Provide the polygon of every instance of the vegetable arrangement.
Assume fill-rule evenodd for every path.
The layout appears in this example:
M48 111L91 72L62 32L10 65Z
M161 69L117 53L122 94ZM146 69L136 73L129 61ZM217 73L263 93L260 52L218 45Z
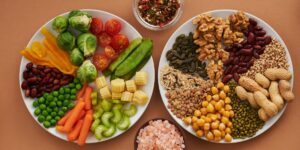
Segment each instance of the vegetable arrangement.
M264 125L271 118L278 114L284 107L286 102L291 102L295 97L293 93L291 84L292 74L288 69L289 65L286 58L285 50L280 42L268 35L266 31L259 25L255 19L249 18L242 10L235 13L231 14L225 19L213 16L209 14L202 14L196 17L192 22L196 27L192 35L179 35L176 39L171 49L166 52L166 57L169 64L160 71L160 83L166 90L166 96L168 104L167 108L177 117L181 119L186 125L185 127L199 137L203 137L210 141L219 142L236 142L235 139L243 139L255 136L257 131L261 129ZM201 87L197 93L193 89ZM194 54L199 55L193 59ZM198 73L198 70L203 73Z
M122 34L122 24L118 19L112 18L103 23L101 18L95 18L86 12L78 10L73 10L68 15L62 16L57 16L52 22L52 28L56 33L52 33L47 28L43 27L41 31L45 38L41 41L35 41L31 44L31 48L27 48L20 53L31 62L27 64L26 69L23 73L23 81L21 86L25 93L25 97L38 98L33 100L32 104L35 109L33 112L39 122L46 128L55 127L56 131L65 134L68 141L73 141L77 143L81 146L85 144L91 132L96 138L102 140L114 136L118 130L125 131L131 126L131 117L135 115L139 110L137 105L145 105L149 100L149 96L139 88L145 86L148 81L148 73L144 71L140 71L148 61L152 54L152 40L145 38L137 38L130 41L126 35ZM111 81L107 83L109 75ZM93 81L97 87L92 86Z

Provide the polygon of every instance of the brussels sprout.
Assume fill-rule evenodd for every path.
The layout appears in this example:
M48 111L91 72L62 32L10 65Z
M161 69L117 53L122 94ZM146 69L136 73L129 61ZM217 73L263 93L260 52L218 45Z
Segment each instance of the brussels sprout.
M85 60L87 61L84 61L82 65L81 65L77 71L77 76L81 81L82 83L91 82L95 80L97 76L97 72L96 68L92 63L90 60Z
M97 45L97 40L96 36L90 33L83 33L79 35L77 40L77 44L79 48L83 53L85 57L92 55L96 51Z
M74 48L71 53L70 55L70 59L72 63L78 66L79 66L83 63L84 59L84 57L80 50L78 48Z
M73 28L78 30L82 32L87 32L89 30L92 19L92 18L88 13L77 10L73 10L75 11L70 12L69 17L69 23Z
M68 26L68 19L66 17L62 16L57 16L54 20L52 24L52 29L58 32L59 33L66 31L66 30Z
M64 50L71 52L74 49L75 45L75 37L72 33L68 32L62 32L64 33L60 33L57 38L57 42L58 46Z

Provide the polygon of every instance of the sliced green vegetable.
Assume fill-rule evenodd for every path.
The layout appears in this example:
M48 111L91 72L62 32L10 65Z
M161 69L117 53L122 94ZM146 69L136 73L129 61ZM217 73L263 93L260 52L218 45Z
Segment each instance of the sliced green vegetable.
M103 136L107 137L111 137L114 133L115 135L116 129L115 125L112 124L107 130L103 132Z
M111 122L115 123L116 124L121 121L122 117L122 114L120 110L118 109L113 109L112 111L114 116L111 118Z
M97 128L96 126L95 133L94 132L95 136L98 140L102 140L103 138L102 133L107 130L109 129L103 125L99 125Z
M103 112L105 113L101 116L101 120L104 126L105 125L107 127L109 127L113 124L110 123L110 119L115 115L111 112Z
M100 118L104 112L105 111L101 108L100 108L97 110L98 111L93 114L93 118L96 119Z
M119 100L114 99L115 100L112 100L113 105L114 104L118 104L122 102Z
M112 109L114 110L117 109L119 110L122 109L123 106L120 102L119 104L115 104Z
M117 124L117 128L121 130L125 130L128 129L129 125L130 127L130 121L129 117L125 115L126 116L123 116L122 120Z
M133 104L131 104L128 108L124 109L123 112L125 115L130 116L130 117L135 115L137 112L137 107Z
M105 112L106 111L110 111L112 107L112 103L107 100L106 101L105 99L101 101L101 105Z
M127 48L121 53L119 57L110 64L109 69L112 72L114 72L117 67L133 52L142 42L142 38L137 38L132 41L131 42Z
M92 124L90 129L91 129L92 132L95 132L95 129L99 126L100 122L100 119L95 119Z

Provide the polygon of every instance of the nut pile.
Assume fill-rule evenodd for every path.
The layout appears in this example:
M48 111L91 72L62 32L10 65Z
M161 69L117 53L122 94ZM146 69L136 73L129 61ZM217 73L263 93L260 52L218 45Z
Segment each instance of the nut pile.
M200 77L205 78L207 77L206 68L205 70L206 65L205 62L198 60L198 56L196 52L196 50L200 47L193 43L193 37L192 33L188 33L190 34L187 36L183 34L178 36L176 39L175 43L173 45L172 49L168 51L166 57L169 62L169 65L183 72L183 73L187 73L196 76Z
M22 82L21 87L25 92L25 96L34 98L36 97L40 97L46 92L50 92L56 90L60 89L59 88L72 82L74 77L70 75L65 75L57 69L55 68L48 68L50 67L40 65L34 66L33 63L28 63L24 72L23 73L23 77L24 81Z
M249 19L250 24L247 31L244 31L244 33L247 38L240 43L234 43L232 47L228 47L227 46L226 51L230 53L229 58L224 62L224 66L226 66L226 68L224 72L224 76L222 80L225 83L233 79L237 82L241 74L246 73L250 67L254 64L254 59L259 59L260 55L264 53L265 47L266 45L270 44L271 40L271 36L266 36L266 32L264 31L262 27L258 26L256 21L252 19Z
M245 73L241 75L249 77L253 79L257 73L264 73L266 69L271 68L281 68L288 69L288 65L289 67L286 57L286 53L284 48L277 40L273 39L271 43L265 47L264 53L260 55L260 58L255 60L254 63L246 73Z

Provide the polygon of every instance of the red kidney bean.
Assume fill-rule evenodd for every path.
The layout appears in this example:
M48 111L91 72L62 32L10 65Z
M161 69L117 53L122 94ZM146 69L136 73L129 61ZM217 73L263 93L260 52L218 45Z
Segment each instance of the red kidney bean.
M241 67L247 67L247 63L243 62L238 65Z
M227 74L229 75L224 76L222 80L223 83L227 83L229 81L233 78L233 75L231 74Z
M29 97L31 92L30 93L30 89L26 89L28 90L25 90L25 96L28 97Z
M235 57L232 63L232 64L237 65L239 62L239 58L237 57Z
M250 18L249 21L250 24L254 26L258 25L257 24L257 23L254 19Z
M256 26L254 27L255 31L261 31L262 29L262 27L258 26Z
M247 36L248 43L253 43L255 39L255 36L253 32L249 32L248 37Z
M247 44L248 40L246 39L242 41L241 44L243 45Z
M55 85L60 83L61 82L57 79L56 78L53 82L54 85L55 83Z
M234 80L237 82L238 82L240 77L238 73L234 73L233 76Z
M249 33L254 31L255 26L251 25L248 26L248 31ZM249 34L248 33L248 35L249 35Z
M240 50L239 53L241 55L251 55L253 50L253 48L247 48L249 49L244 48Z
M236 48L242 48L243 45L239 43L235 43L232 45Z
M37 93L37 89L36 88L32 88L34 89L31 89L30 96L32 97L36 97Z
M253 57L257 59L259 59L259 55L255 50L253 53Z
M33 65L33 63L28 63L26 66L27 69L30 70L32 69Z
M21 88L25 90L29 88L28 84L26 80L24 80L21 85Z
M223 64L224 66L228 66L233 60L232 56L231 58L227 59Z
M271 43L272 39L270 36L266 36L265 39L264 44L267 45Z
M254 59L252 59L248 62L247 67L248 68L250 68L254 63Z
M237 71L238 74L246 73L247 72L247 68L239 68Z
M23 73L23 77L25 80L29 78L29 75L27 71L24 71Z
M44 73L47 73L51 72L51 69L49 68L45 68L44 71ZM47 75L48 75L49 74L47 74Z
M241 57L240 55L239 61L242 62L243 62L246 56L242 55Z
M248 49L252 48L252 45L250 44L248 44L243 47L244 49Z
M233 67L232 65L231 65L227 67L224 72L224 75L226 75L230 73L232 71Z
M256 41L256 44L261 46L265 46L265 41Z
M70 82L67 80L61 80L60 83L61 86L68 84Z
M234 65L231 71L232 73L236 72L239 67L238 65Z
M256 37L256 40L259 41L264 41L266 37L262 36L264 37L258 36L260 37Z
M261 48L261 46L259 45L254 45L253 48L256 49L260 50Z
M267 33L263 30L259 31L255 31L255 34L259 36L263 36Z
M252 58L252 56L246 56L244 60L244 62L249 62Z

